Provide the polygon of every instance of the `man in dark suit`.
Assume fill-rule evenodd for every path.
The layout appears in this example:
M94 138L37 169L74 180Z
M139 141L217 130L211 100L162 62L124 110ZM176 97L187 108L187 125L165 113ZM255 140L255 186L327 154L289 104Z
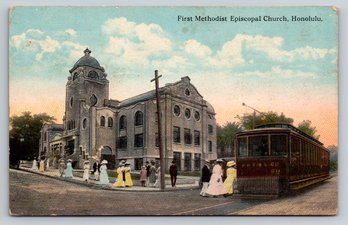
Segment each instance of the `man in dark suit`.
M171 179L171 183L172 187L175 187L176 183L177 175L177 165L176 167L175 161L172 161L171 165L169 169Z
M210 162L207 160L205 160L205 163L203 167L202 168L202 172L201 181L203 185L201 190L200 195L204 197L207 197L206 192L210 181L211 173L210 166Z

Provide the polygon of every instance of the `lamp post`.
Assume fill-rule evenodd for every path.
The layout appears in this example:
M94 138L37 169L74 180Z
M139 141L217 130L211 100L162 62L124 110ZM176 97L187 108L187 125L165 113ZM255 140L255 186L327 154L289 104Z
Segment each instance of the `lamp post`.
M265 114L252 107L248 105L243 102L242 105L253 110L253 127L252 127L254 130L255 126L255 122L256 112L257 112L262 115L263 115Z

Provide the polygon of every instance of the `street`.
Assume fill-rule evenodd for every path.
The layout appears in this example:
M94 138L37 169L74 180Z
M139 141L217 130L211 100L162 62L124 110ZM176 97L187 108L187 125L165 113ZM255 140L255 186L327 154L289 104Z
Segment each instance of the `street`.
M320 185L318 185L295 196L288 196L270 200L257 200L250 198L229 197L207 198L199 196L199 190L195 189L191 190L161 191L154 192L140 191L134 192L105 190L93 189L85 186L50 178L27 172L14 170L10 170L10 211L11 215L33 215L37 216L44 215L179 215L290 215L335 215L337 212L337 176L334 177Z
M10 211L12 215L113 215L225 215L249 208L249 207L263 202L266 200L242 200L229 197L209 198L204 198L199 195L199 190L183 190L164 192L137 192L115 191L90 189L90 188L79 185L57 180L26 172L14 170L10 170Z

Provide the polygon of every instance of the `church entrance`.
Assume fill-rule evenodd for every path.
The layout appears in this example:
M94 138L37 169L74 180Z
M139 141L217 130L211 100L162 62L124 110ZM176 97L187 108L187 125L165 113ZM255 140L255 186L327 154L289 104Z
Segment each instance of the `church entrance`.
M101 151L101 159L100 163L102 160L106 160L108 161L107 168L110 169L115 169L115 155L112 154L112 151L110 147L106 146L105 145Z

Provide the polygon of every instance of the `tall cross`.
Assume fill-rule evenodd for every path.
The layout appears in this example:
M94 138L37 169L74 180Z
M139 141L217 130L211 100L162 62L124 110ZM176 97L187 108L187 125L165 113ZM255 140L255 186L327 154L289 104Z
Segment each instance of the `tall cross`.
M162 75L158 76L158 70L155 70L155 78L152 79L151 82L155 81L156 102L157 107L157 111L158 129L159 149L160 157L160 172L161 190L164 190L165 186L165 164L163 148L162 143L162 138L161 115L160 99L159 90L159 83L158 81L161 76L162 78Z

